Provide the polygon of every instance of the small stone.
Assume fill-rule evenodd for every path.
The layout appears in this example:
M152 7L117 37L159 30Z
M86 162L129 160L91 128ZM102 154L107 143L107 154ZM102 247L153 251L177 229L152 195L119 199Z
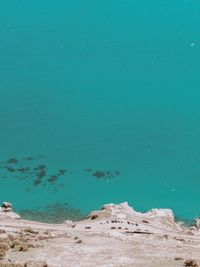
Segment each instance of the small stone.
M93 214L91 217L91 220L94 220L98 218L98 215L97 214Z
M29 261L25 263L24 267L48 267L48 264L45 262L41 261L37 262L33 261Z
M6 251L9 250L10 247L9 246L7 243L8 242L2 242L4 241L0 242L0 248L2 248Z
M0 259L3 259L5 257L6 253L6 252L4 248L0 246Z
M20 241L22 240L17 239L15 240L14 240L10 247L16 249L18 251L24 252L28 251L28 244L24 242Z
M8 202L3 202L1 206L3 211L8 212L8 211L12 211L12 204Z
M39 231L35 230L34 230L31 228L25 228L23 231L26 233L37 234L35 235L39 234Z
M175 257L174 260L176 261L180 261L184 259L181 257Z
M20 248L19 246L19 251L24 252L28 251L28 245L24 244L26 243L21 243Z
M142 220L143 223L148 223L150 222L146 220Z
M194 260L192 259L188 259L190 260L185 260L184 265L186 267L199 267L198 263Z

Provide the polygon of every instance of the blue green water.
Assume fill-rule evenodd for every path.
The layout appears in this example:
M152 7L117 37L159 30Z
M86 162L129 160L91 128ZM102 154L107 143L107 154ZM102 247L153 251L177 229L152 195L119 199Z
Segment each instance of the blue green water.
M71 207L80 209L83 213L107 203L127 201L138 210L145 210L155 207L172 208L177 216L189 219L200 215L200 72L200 2L193 0L91 0L25 1L9 0L0 2L0 162L15 157L20 160L28 156L45 155L39 162L48 165L48 173L46 178L60 168L64 168L73 173L63 175L54 185L33 185L33 179L15 179L12 173L7 173L5 179L5 169L1 169L0 190L0 200L12 201L17 209L33 208L66 201ZM84 171L87 167L96 170L119 171L120 175L113 178L99 179ZM34 160L29 164L33 167L39 163ZM28 166L24 161L18 165Z

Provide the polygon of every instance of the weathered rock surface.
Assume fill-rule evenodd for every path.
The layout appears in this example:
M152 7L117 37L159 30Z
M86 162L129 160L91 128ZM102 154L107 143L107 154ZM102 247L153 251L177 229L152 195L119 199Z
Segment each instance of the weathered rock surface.
M1 209L11 209L8 211L1 210L2 215L0 218L0 254L1 252L0 266L45 267L81 267L134 267L146 266L151 267L200 266L200 232L198 227L190 228L174 221L174 216L171 210L167 209L153 209L145 213L137 212L125 202L118 205L110 204L103 206L101 210L91 212L87 219L82 221L77 222L67 221L63 224L47 224L19 219L15 221L15 217L6 215L14 212L8 204Z
M0 220L5 219L9 219L7 218L14 219L20 219L20 216L13 211L12 204L8 202L3 202L0 208Z

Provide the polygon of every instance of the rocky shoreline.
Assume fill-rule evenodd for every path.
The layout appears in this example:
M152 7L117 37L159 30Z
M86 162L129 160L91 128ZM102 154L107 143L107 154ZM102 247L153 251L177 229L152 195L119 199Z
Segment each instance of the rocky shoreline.
M4 202L0 208L0 267L85 267L101 266L102 267L126 267L141 266L157 267L164 266L168 267L185 266L191 266L195 267L200 266L200 223L197 218L195 226L187 227L182 222L175 222L173 212L168 209L154 209L144 213L137 212L126 203L123 203L118 205L110 204L103 206L101 210L95 211L90 213L86 220L78 221L66 221L61 224L51 224L31 221L21 219L19 215L14 212L10 203Z

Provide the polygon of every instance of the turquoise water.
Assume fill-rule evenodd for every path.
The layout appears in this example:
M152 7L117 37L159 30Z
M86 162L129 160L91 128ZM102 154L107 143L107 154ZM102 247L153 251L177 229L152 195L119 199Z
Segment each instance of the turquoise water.
M95 209L106 203L127 201L138 210L145 210L155 207L172 208L177 215L188 220L200 214L200 89L200 32L200 1L184 0L141 0L117 0L38 1L13 0L0 2L0 150L1 172L0 201L12 201L17 209L31 209L56 203L65 203L84 212ZM37 172L35 168L45 163L47 172L37 184ZM26 174L16 170L25 167L30 169ZM104 173L98 180L95 174L96 170ZM15 158L20 162L14 163L5 162L11 158ZM60 168L68 171L63 175L57 175ZM56 174L56 181L52 182L47 179ZM35 157L31 160L24 159L31 156ZM84 169L92 169L91 173Z

